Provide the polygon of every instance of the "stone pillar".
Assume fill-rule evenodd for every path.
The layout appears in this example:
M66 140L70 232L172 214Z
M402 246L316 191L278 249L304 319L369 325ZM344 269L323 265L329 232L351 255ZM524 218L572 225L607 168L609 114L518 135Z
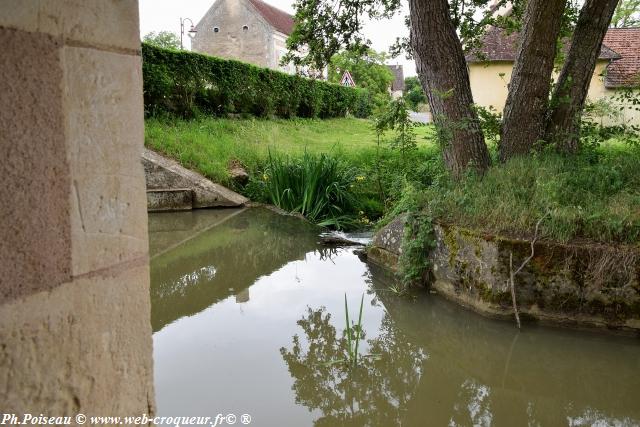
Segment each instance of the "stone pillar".
M143 146L143 109L138 7L138 0L0 0L0 265L0 412L54 415L140 415L154 411L146 201L144 178L140 157Z

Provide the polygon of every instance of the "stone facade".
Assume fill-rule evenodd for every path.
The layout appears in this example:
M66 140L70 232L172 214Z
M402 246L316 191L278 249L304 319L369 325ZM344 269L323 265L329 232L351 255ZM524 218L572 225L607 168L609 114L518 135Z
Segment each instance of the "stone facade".
M3 413L59 415L140 415L154 410L146 202L143 168L139 161L143 146L142 84L137 0L62 0L58 1L4 0L0 17L0 41L3 47L0 76L0 143L2 187L0 256L3 260L0 287L0 398Z
M279 29L274 26L272 15L265 15L264 10L274 12L275 19L286 20L292 18L287 14L261 2L253 0L217 0L196 26L197 32L192 40L192 50L198 52L228 59L234 59L277 70L287 72L291 74L295 73L295 67L288 65L283 67L279 65L281 57L285 55L287 51L286 44L289 28L287 23Z

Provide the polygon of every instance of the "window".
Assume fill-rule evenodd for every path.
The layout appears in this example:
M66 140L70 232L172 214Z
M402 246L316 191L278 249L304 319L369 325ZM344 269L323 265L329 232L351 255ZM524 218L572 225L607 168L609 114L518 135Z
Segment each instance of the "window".
M246 25L245 24L242 28L244 32L248 31L249 27Z
M213 29L214 33L218 33L219 32L219 28L218 27L214 27Z

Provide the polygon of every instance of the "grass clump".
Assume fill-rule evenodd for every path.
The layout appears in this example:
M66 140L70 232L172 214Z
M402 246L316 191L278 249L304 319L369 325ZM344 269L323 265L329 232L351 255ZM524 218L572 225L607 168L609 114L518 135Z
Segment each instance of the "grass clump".
M301 214L311 221L324 226L330 226L340 229L351 223L357 202L352 190L358 177L356 169L341 162L336 158L325 154L316 155L308 153L299 158L280 155L274 155L270 153L266 165L265 171L253 191L266 194L268 201L278 207L287 211Z

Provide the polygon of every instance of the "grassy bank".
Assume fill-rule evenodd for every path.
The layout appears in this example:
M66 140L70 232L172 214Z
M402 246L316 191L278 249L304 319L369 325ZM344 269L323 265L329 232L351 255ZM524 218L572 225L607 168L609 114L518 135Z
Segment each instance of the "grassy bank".
M366 166L377 153L376 135L369 120L350 118L322 120L304 119L283 120L233 119L213 119L209 118L191 121L172 119L163 120L151 118L145 121L145 145L149 148L165 153L178 160L184 165L191 167L217 182L229 185L228 165L230 161L237 160L250 169L255 170L267 159L269 152L297 156L301 156L305 151L312 154L324 153L333 155L358 166ZM422 154L436 150L433 142L431 128L421 127L416 129L419 137L419 150ZM385 157L393 155L386 148L383 136L382 145Z
M439 150L430 127L417 127L418 149L404 157L390 146L391 133L382 136L379 146L371 121L357 119L305 120L256 120L206 119L190 121L149 119L146 124L146 146L165 153L218 182L230 184L227 170L230 161L240 161L254 177L248 186L239 190L254 199L285 196L298 192L302 201L298 211L308 210L306 190L320 182L325 190L315 192L313 197L320 195L329 215L350 217L364 226L384 213L388 217L407 209L426 209L432 218L494 233L521 236L532 235L538 220L544 218L541 224L541 237L558 240L587 239L595 241L637 243L640 239L640 152L638 148L613 140L591 149L586 154L569 158L547 153L494 165L483 178L471 174L458 182L452 181L444 171ZM321 154L328 154L337 163L317 158ZM343 201L343 210L336 209L336 200ZM292 200L288 208L296 206ZM291 180L297 174L301 179Z
M593 241L636 243L640 241L640 151L620 144L607 144L597 149L597 160L592 155L567 158L550 153L528 158L514 159L506 164L493 167L482 179L470 175L458 183L446 179L431 187L425 189L420 197L432 216L441 220L498 234L517 236L531 236L538 221L542 219L540 231L542 237L563 241L585 238Z

